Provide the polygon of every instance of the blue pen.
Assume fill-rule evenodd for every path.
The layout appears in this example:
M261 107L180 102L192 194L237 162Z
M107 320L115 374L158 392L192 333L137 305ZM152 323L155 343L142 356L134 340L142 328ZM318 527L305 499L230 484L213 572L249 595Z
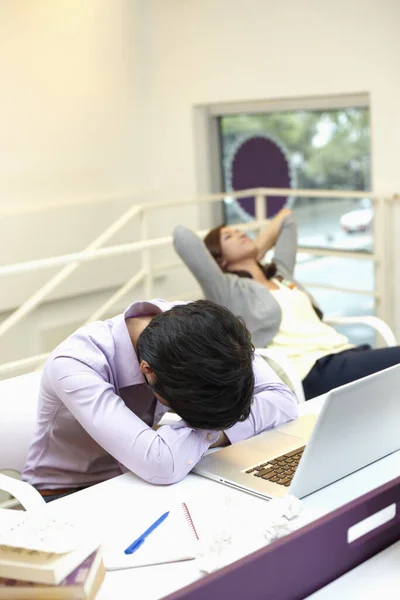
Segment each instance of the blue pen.
M169 511L165 513L158 519L140 536L128 547L124 551L125 554L131 554L137 550L144 542L146 537L158 527L169 515Z

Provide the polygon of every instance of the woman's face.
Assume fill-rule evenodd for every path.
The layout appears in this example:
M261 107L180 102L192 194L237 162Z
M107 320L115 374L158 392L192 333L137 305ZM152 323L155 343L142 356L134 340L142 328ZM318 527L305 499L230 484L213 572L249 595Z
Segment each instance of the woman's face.
M249 258L256 258L257 254L257 249L253 240L244 233L230 227L223 227L220 232L220 243L222 255L223 267L236 263Z

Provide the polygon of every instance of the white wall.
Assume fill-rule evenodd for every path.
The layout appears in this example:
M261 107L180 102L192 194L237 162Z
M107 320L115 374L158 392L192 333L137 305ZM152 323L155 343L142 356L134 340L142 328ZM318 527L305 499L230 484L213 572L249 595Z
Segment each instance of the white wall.
M142 96L138 86L145 49L141 44L141 5L137 0L6 0L0 3L0 75L3 83L0 103L0 265L81 250L132 202L142 202L141 194L127 201L117 199L131 196L134 191L142 190L140 149L141 141ZM21 301L49 276L50 272L33 277L8 279L0 288L0 310L4 310ZM72 293L85 292L97 287L104 287L103 281L83 268L72 289ZM128 272L122 263L120 277L111 272L105 274L106 288L125 279ZM138 232L133 227L111 242L133 240ZM104 202L97 208L80 202L110 197L112 202Z
M152 176L143 169L142 132L151 129L151 123L145 123L143 114L148 95L147 84L151 52L147 50L146 5L140 0L3 0L0 4L0 73L2 84L0 101L0 265L81 250L133 203L145 203L154 198ZM45 339L57 339L57 333L47 335L46 331L59 323L62 331L84 319L122 283L133 276L138 267L138 257L130 256L116 260L105 260L83 267L51 296L54 300L72 295L71 299L45 305L0 340L0 363L47 350ZM54 269L33 275L0 278L0 318L5 318L12 307L23 301L59 269ZM140 237L137 221L129 225L109 243L135 241ZM156 223L149 229L152 236L166 231L165 224ZM143 291L125 298L122 307ZM171 254L163 252L163 259L170 260ZM158 293L168 293L160 284ZM92 294L95 289L99 291L98 298ZM154 252L155 261L161 255ZM100 199L98 204L88 201Z
M159 184L165 194L175 196L196 191L192 111L194 105L234 101L319 96L369 92L371 100L373 186L382 193L400 190L400 171L397 167L400 153L400 83L398 70L400 50L398 27L400 8L399 0L355 0L351 2L344 0L233 0L150 0L147 4L153 24L148 41L155 49L151 111L158 124L152 129L157 141L148 139L159 175Z
M137 33L140 28L140 6L136 0L88 0L6 0L0 3L0 71L2 82L2 92L0 100L0 209L16 205L52 204L89 197L124 194L140 187L140 167L138 161L140 145L140 99L136 82L141 66L137 44Z

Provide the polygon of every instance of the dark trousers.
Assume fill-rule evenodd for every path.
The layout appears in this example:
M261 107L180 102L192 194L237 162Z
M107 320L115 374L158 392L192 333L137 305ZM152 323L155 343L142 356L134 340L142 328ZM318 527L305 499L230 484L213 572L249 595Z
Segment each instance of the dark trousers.
M364 345L335 354L328 355L318 360L303 381L303 386L306 399L307 400L320 395L326 393L332 389L356 380L394 365L400 363L400 346L377 349L371 349L370 346Z

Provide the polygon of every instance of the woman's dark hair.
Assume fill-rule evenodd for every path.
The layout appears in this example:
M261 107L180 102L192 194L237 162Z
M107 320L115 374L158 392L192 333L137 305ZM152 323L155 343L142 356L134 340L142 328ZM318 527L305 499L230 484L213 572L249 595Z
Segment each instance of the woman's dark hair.
M221 266L222 253L221 244L221 230L224 226L222 225L211 230L204 239L204 243L224 273L232 273L238 275L239 277L252 278L252 275L248 272L244 270L236 271L231 271ZM276 263L272 262L265 265L258 263L259 266L268 280L277 275L278 279L282 279L277 272L277 268ZM323 314L319 307L315 306L313 302L312 305L318 317L322 320Z
M254 350L249 333L242 321L225 308L207 300L200 300L186 304L178 305L154 317L139 336L137 347L139 360L146 360L156 377L156 382L151 386L185 422L194 428L215 430L219 431L227 429L235 424L248 418L253 398L254 388L253 356Z
M211 230L204 239L204 243L220 267L223 272L237 274L239 277L252 278L252 276L249 272L244 270L236 271L232 271L222 267L221 265L221 261L223 257L221 246L221 231L224 226L222 225ZM258 263L259 266L268 280L276 275L277 271L276 263L272 262L265 265Z

